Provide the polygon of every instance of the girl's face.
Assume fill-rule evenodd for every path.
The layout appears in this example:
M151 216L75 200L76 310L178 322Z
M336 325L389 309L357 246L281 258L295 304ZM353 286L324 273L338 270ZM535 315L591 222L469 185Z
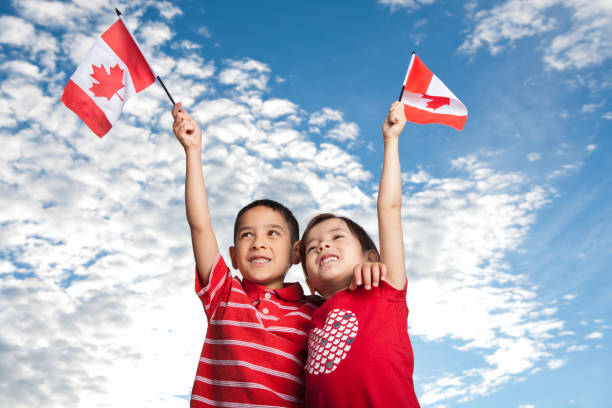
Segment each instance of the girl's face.
M308 278L307 282L312 292L317 291L326 298L341 290L348 288L352 280L354 267L360 264L370 260L368 256L370 251L364 251L359 241L350 230L345 221L337 218L332 218L321 222L312 228L305 239L305 264Z

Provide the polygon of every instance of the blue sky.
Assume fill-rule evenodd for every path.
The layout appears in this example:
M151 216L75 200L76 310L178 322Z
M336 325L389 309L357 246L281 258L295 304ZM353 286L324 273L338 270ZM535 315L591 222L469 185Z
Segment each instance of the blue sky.
M57 2L18 0L0 5L0 328L0 406L186 406L206 326L202 308L193 292L193 262L183 203L184 154L171 132L170 104L157 84L131 100L111 132L101 141L59 102L63 87L97 36L115 20L113 7L119 7L150 61L177 100L182 100L204 129L203 159L214 223L222 249L229 245L234 215L241 206L261 196L280 200L293 209L302 225L319 210L351 215L376 236L375 197L382 156L380 126L390 103L397 98L412 49L467 107L470 115L462 133L440 125L407 125L400 144L404 186L403 214L408 276L409 327L414 349L416 390L423 407L608 407L612 401L609 388L612 281L609 276L612 247L611 173L612 131L612 5L608 0L484 1L399 0L346 2L154 2L143 0L108 5L105 1ZM300 270L292 269L287 279L303 281Z

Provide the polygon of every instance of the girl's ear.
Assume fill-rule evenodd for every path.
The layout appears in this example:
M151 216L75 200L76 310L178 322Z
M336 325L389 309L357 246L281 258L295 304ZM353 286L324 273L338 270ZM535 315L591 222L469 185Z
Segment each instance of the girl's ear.
M366 258L368 262L378 262L380 261L379 256L375 250L371 249L371 250L366 251Z
M300 250L299 252L300 244L300 240L299 240L294 243L293 247L292 260L291 260L293 265L299 264L301 260L300 257Z
M237 271L238 267L236 260L236 250L234 246L230 246L229 248L229 252L233 268Z

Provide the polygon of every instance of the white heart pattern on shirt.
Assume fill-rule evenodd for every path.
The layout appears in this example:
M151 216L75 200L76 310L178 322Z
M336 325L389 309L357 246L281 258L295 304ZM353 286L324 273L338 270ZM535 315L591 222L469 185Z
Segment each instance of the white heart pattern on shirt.
M308 373L316 375L323 373L327 374L333 372L338 366L341 361L345 359L356 337L358 329L358 320L354 313L349 310L334 309L328 313L323 327L312 330L309 337L308 350L308 356L306 368Z

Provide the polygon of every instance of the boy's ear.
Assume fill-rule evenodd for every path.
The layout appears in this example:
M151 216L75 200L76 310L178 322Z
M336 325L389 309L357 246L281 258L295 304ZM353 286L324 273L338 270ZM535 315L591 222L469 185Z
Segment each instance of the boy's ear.
M300 257L299 246L300 248L300 240L299 240L294 243L293 248L292 258L291 261L293 265L299 264L301 260Z
M238 267L236 259L236 250L234 246L230 246L229 248L229 252L233 268L237 271Z
M372 249L366 252L366 258L368 262L379 262L380 260L378 255L376 251Z

